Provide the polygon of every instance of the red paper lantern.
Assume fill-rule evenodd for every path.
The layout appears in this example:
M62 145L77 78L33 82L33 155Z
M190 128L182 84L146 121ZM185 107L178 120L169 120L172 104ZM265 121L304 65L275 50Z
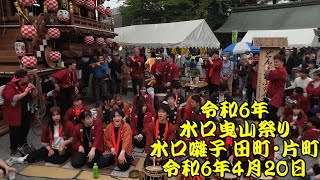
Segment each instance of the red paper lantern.
M95 8L95 4L94 1L90 0L88 0L85 5L87 9L92 10Z
M34 4L34 0L19 0L19 3L25 7L30 7Z
M60 30L57 28L49 28L48 31L48 33L47 33L50 39L58 39L60 36Z
M109 7L108 6L105 10L105 14L109 17L113 16L112 15L112 9Z
M105 9L103 5L104 4L100 4L97 6L97 10L100 14L104 15L105 13Z
M106 38L105 41L106 44L112 44L113 42L114 41L110 38Z
M46 0L45 3L47 7L48 10L51 11L57 11L58 9L58 4L57 0Z
M84 42L88 45L90 45L94 43L94 39L93 36L87 36L84 38Z
M75 0L75 3L79 6L81 6L85 4L87 2L84 0Z
M21 61L21 62L25 68L35 68L36 64L37 66L37 61L36 57L32 56L24 56Z
M104 45L105 43L104 39L100 37L98 38L96 38L96 44L100 45Z
M21 33L24 38L29 39L33 39L33 37L35 37L37 33L37 32L36 28L32 25L23 25L21 28Z
M54 61L58 61L61 60L61 53L58 51L51 51L49 54L49 56L50 60Z

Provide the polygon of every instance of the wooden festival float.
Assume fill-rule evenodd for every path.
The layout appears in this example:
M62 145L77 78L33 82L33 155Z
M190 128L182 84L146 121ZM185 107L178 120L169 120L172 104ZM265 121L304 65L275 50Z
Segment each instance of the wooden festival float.
M41 89L41 79L62 68L66 62L76 62L80 65L82 57L92 55L98 51L107 51L116 46L112 39L118 34L114 33L113 21L111 17L113 11L108 7L104 7L104 0L19 0L15 1L9 0L1 0L0 9L1 18L0 31L0 86L5 84L11 80L15 71L20 68L26 68L33 75L36 86ZM0 134L7 133L8 127L1 125L2 113L0 109Z

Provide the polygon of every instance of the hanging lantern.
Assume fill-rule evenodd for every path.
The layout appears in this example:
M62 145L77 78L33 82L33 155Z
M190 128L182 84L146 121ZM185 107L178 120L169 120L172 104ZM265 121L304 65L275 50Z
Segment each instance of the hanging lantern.
M75 0L75 3L79 6L85 5L86 1L84 0Z
M61 61L61 53L58 51L51 51L49 54L50 61L51 60L55 62L59 61L60 59Z
M21 41L17 41L16 43L15 41L15 52L18 57L20 57L25 56L26 52L26 50L25 43Z
M24 56L21 61L22 65L26 68L35 68L36 64L37 66L37 61L36 57L32 56Z
M94 39L93 36L87 36L84 38L84 42L88 45L90 45L94 43Z
M100 38L96 38L96 44L101 45L102 45L106 44L103 38L99 37Z
M57 11L58 9L58 4L57 0L46 0L45 3L45 4L47 7L48 11Z
M34 0L19 0L19 3L25 7L30 7L34 4Z
M106 38L105 41L105 43L109 45L113 43L113 40L110 38Z
M59 21L69 21L70 17L69 12L66 10L59 10L57 13L57 17Z
M57 28L49 28L48 31L47 35L48 35L50 39L58 39L60 36L60 30Z
M91 0L88 0L85 5L87 9L92 10L95 8L95 2Z
M108 6L105 10L105 14L109 17L113 16L112 15L112 9L109 7Z
M104 15L105 13L105 9L103 5L104 4L100 4L97 6L97 10L100 14Z
M36 28L32 25L23 25L21 28L21 33L24 38L29 39L33 39L33 37L35 37L37 33L37 32Z

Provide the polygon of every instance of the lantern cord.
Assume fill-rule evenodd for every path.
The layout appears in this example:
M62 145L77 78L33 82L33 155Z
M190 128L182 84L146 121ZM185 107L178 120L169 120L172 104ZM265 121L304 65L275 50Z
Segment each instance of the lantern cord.
M1 10L2 16L3 26L4 24L3 29L3 34L1 35L4 35L6 29L5 24L5 18L3 5L3 1L1 0Z
M44 116L45 116L46 112L46 104L44 99L42 95L43 94L42 91L41 82L39 77L36 72L31 72L28 74L33 75L34 79L35 86L37 91L37 97L34 97L35 102L33 103L37 106L37 110L35 113L35 119L33 120L37 121L33 123L41 124L40 125L42 129L43 125L42 121ZM40 133L36 133L36 126L33 126L32 129L35 135L39 136L41 135Z

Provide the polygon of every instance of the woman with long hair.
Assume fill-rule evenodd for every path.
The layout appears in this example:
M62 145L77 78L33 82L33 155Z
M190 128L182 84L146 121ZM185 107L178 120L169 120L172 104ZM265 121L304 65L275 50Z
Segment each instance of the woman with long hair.
M152 113L147 111L148 104L147 103L144 99L140 99L137 103L136 110L132 112L131 119L131 126L133 133L133 145L136 147L140 148L144 148L146 143L146 132L148 127L147 127L150 122L152 122Z
M136 105L138 100L142 97L144 97L149 105L152 105L152 99L151 94L150 96L147 92L147 87L144 85L142 86L141 87L138 95L135 95L133 103L133 105Z
M71 144L73 140L72 133L73 135L73 125L70 121L65 121L62 117L61 111L60 107L55 106L50 109L50 115L48 123L42 130L41 141L44 147L41 148L33 152L26 157L26 162L32 163L38 160L43 160L50 163L55 164L62 164L67 161L71 152Z

